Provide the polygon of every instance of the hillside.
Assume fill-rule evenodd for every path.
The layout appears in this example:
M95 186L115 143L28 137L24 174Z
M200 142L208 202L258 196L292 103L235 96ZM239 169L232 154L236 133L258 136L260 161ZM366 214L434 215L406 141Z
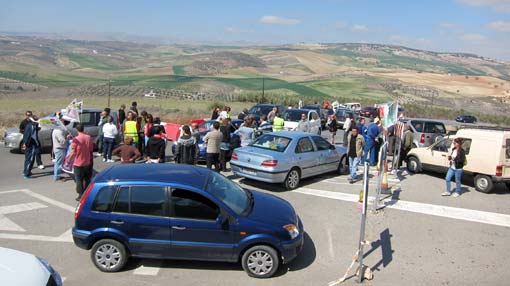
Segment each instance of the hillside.
M440 53L390 45L364 44L300 44L279 46L229 47L198 45L162 45L104 41L83 41L15 36L0 36L0 93L5 94L29 90L36 92L40 89L65 87L69 96L94 96L107 94L110 82L110 94L118 96L142 96L143 92L153 89L162 96L180 98L208 98L212 100L241 100L255 96L259 99L263 87L265 92L265 100L285 99L289 104L303 98L309 101L334 98L344 101L361 101L367 104L398 99L404 104L433 105L479 112L481 106L489 108L495 114L505 114L509 113L510 91L510 64L470 54L454 53Z

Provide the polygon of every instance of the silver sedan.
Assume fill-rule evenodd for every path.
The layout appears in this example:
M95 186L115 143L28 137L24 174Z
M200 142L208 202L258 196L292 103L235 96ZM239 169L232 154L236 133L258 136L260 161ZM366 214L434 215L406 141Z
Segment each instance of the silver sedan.
M230 162L233 173L238 176L250 179L271 183L283 183L284 187L289 190L297 188L301 179L325 173L332 172L344 173L347 166L346 147L333 145L319 135L297 132L287 132L283 131L265 134L257 138L251 145L235 149Z

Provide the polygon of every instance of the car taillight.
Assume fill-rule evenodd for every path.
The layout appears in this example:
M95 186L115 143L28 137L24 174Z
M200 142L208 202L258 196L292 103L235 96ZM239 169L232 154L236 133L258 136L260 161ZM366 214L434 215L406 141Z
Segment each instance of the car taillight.
M498 165L497 167L496 165L496 172L495 176L501 177L502 175L503 167L502 165Z
M425 134L422 134L420 139L420 143L422 144L425 143Z
M236 153L234 151L231 156L231 160L238 160L238 157Z
M91 183L86 190L78 204L75 210L75 213L74 216L76 220L78 218L87 199L89 194L92 189L94 185L94 183Z
M261 166L272 167L273 167L277 166L278 162L278 160L264 160L261 164Z

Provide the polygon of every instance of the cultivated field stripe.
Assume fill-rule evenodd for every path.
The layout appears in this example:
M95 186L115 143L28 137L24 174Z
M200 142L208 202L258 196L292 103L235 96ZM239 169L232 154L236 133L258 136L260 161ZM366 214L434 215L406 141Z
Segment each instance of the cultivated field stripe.
M384 202L386 208L394 209L430 215L481 223L506 227L510 227L510 215L476 210L452 207L437 205L397 200L389 200ZM319 190L307 188L300 188L293 191L298 193L328 198L350 202L358 202L358 195ZM373 203L375 197L369 197L369 204Z

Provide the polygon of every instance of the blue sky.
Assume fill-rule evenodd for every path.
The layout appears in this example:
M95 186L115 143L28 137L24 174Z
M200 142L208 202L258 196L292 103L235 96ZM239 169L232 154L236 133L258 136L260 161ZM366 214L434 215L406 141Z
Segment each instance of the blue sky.
M264 0L250 1L197 1L191 0L169 1L26 1L22 0L12 1L0 0L0 31L11 32L78 33L122 33L135 35L163 37L177 41L213 42L222 43L248 42L262 44L277 44L303 42L361 42L399 44L410 47L437 51L468 52L510 61L510 0L432 0L426 1L364 0L268 1Z

